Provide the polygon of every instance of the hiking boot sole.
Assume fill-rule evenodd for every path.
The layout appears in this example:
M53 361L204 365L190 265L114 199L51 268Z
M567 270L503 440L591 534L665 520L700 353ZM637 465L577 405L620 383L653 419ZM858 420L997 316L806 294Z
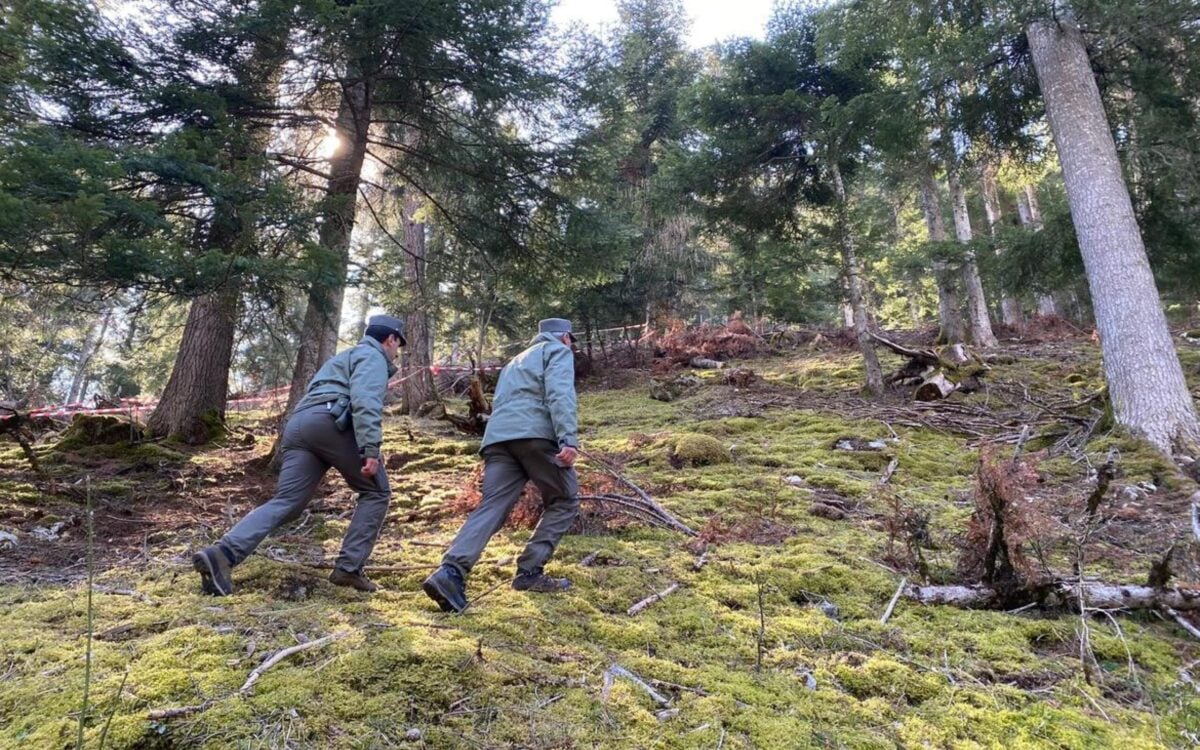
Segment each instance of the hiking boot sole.
M193 569L201 576L201 587L203 593L214 596L228 596L234 593L231 586L227 591L218 583L218 576L208 556L203 553L195 553L192 558Z

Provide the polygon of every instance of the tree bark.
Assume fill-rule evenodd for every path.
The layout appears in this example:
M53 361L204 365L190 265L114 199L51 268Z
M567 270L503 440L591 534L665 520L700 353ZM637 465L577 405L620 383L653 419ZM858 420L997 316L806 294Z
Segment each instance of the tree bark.
M841 173L835 158L831 158L829 167L834 186L836 198L835 232L840 250L855 333L864 362L867 390L876 397L883 394L883 375L872 337L869 332L868 314L864 298L860 267L851 231L847 196Z
M407 345L404 350L403 413L416 414L424 404L437 400L436 386L430 368L432 361L432 338L427 311L428 299L426 284L426 224L416 219L422 205L422 199L418 192L410 187L404 191L402 212L407 294L409 308L406 315L406 335Z
M1083 38L1071 17L1031 22L1026 32L1062 167L1067 197L1089 283L1102 350L1104 370L1116 421L1148 440L1164 453L1177 443L1200 443L1200 427L1163 311Z
M938 293L939 333L938 340L944 343L957 344L966 342L966 334L961 311L961 303L953 275L944 261L934 260L932 264ZM948 239L941 210L937 187L933 174L932 165L927 163L924 167L921 177L921 205L927 228L929 242L943 242Z
M229 371L240 300L239 286L230 282L222 289L196 298L190 307L184 333L171 375L160 401L148 421L148 428L153 434L176 437L190 444L202 444L213 437L225 415Z
M226 278L220 287L193 300L169 380L160 400L147 424L153 434L177 437L193 445L208 441L224 418L233 345L240 308L241 279ZM282 28L258 40L239 82L270 111L286 55L289 29ZM204 249L228 252L250 252L256 240L256 220L244 216L237 202L223 199L215 202L212 221L203 241ZM234 135L229 143L225 169L242 171L249 160L263 153L269 143L273 129L261 125Z
M306 391L309 383L321 364L336 352L349 259L349 249L355 218L362 167L365 159L370 124L373 89L370 80L359 77L346 80L342 86L342 97L335 123L338 146L330 160L329 179L321 211L322 221L317 242L326 255L324 273L310 288L297 357L290 388L286 414L290 412Z
M1002 209L996 175L997 169L994 162L989 161L984 166L981 176L981 190L983 197L989 233L994 238L999 230L1002 217ZM1020 301L1011 295L1008 290L1004 289L1001 294L1001 320L1007 327L1020 327L1024 322ZM997 255L1002 252L997 247Z
M974 251L968 249L964 255L964 263L962 269L963 282L967 295L967 303L971 342L977 346L988 348L997 346L998 342L992 330L985 296ZM970 243L973 239L973 231L970 223L965 186L962 182L957 167L951 167L948 176L949 189L952 199L956 238L962 244Z

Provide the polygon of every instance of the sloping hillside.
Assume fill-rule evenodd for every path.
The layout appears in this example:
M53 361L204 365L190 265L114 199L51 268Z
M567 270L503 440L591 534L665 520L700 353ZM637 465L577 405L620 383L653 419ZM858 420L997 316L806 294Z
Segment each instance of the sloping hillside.
M1156 612L1073 614L1065 610L972 611L899 600L886 624L880 619L902 580L960 581L960 549L972 514L981 438L1002 438L1007 458L1025 425L1032 482L1019 486L1031 520L1024 549L1037 566L1066 575L1082 559L1084 576L1138 584L1174 542L1173 572L1195 583L1200 553L1189 528L1187 501L1196 483L1136 442L1111 433L1088 398L1100 388L1097 352L1084 342L1023 347L987 374L985 390L922 409L900 394L881 406L856 395L856 357L835 350L744 362L759 378L741 389L722 383L723 371L708 371L670 403L649 399L649 374L619 373L587 383L580 401L586 449L641 486L701 536L649 528L611 512L593 512L558 551L551 572L573 578L575 589L555 598L518 593L507 587L526 529L507 529L496 537L470 582L471 608L462 616L442 615L418 588L458 526L475 470L475 443L439 423L390 418L385 447L396 497L371 573L385 589L370 597L331 586L313 562L332 559L354 501L332 478L307 513L235 572L236 596L219 600L201 596L187 556L270 490L271 477L249 464L270 445L266 418L245 420L220 444L194 453L155 444L37 448L50 476L36 476L12 443L0 452L0 526L17 540L0 554L0 746L74 747L85 682L87 630L94 631L84 745L94 748L289 747L383 748L1187 747L1200 741L1200 640ZM1078 533L1094 472L1111 454L1117 467L1094 527L1081 547ZM86 504L95 508L95 583L89 622ZM310 644L270 667L244 692L249 675L273 653ZM594 460L583 464L585 490L612 481ZM1200 351L1181 352L1190 377L1200 381ZM678 588L631 617L630 606L677 584Z

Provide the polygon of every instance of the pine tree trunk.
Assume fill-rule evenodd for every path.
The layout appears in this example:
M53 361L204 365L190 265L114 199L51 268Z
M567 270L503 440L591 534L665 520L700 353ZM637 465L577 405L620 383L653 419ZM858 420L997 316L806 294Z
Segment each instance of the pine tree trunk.
M962 269L963 282L966 292L971 341L977 346L988 348L997 346L998 342L992 330L984 292L974 251L969 249L964 255L964 263ZM965 188L959 176L957 168L951 168L948 177L949 187L952 200L956 237L960 243L967 244L973 240L973 232L970 222Z
M996 175L997 170L994 163L988 162L983 168L981 178L981 185L989 233L993 237L997 235L1002 217L1002 209ZM1013 328L1020 327L1023 323L1023 314L1019 300L1014 297L1005 288L1001 295L1001 319L1005 325ZM1001 252L997 247L997 255Z
M407 345L404 350L404 413L416 414L422 406L437 399L436 387L430 368L432 361L432 339L427 310L429 301L426 286L426 225L415 218L422 206L422 197L411 187L405 190L403 201L403 242L405 254L406 283L409 306L405 321Z
M160 401L148 421L148 428L154 435L171 436L190 444L200 444L208 441L218 432L225 413L229 371L239 306L238 286L232 283L219 290L196 298L190 307L184 333L171 375Z
M343 83L343 95L336 120L335 130L338 138L338 146L330 161L329 178L321 211L323 219L318 236L318 242L327 259L322 276L310 289L295 367L293 372L286 413L290 412L306 391L309 383L321 364L336 352L349 260L349 249L355 218L362 167L365 159L371 114L372 88L369 80L358 78Z
M835 232L837 236L856 337L863 357L867 391L878 397L883 394L883 376L873 340L869 332L868 314L864 297L861 271L852 235L846 191L836 159L830 158L830 171L837 199Z
M940 329L938 339L941 343L954 344L965 343L966 335L961 309L961 303L954 277L946 263L936 260L932 263L938 294L938 308ZM945 242L947 237L939 200L937 186L933 176L932 165L926 164L922 173L921 194L921 204L930 242Z
M224 280L219 288L193 300L168 382L160 400L147 423L154 434L176 437L193 445L207 442L219 429L224 418L233 345L240 309L241 280L235 277ZM271 111L286 55L289 28L278 28L271 34L260 37L238 83L258 100L264 111ZM238 253L254 245L256 228L254 217L244 217L240 205L226 200L217 200L214 205L212 222L202 242L204 249ZM242 170L249 160L262 154L269 144L272 128L260 124L233 135L228 144L225 168L230 171Z
M1100 336L1105 376L1116 422L1145 437L1162 452L1169 452L1175 443L1200 443L1196 413L1165 318L1082 35L1071 18L1033 22L1026 31L1062 167L1067 196L1089 282L1097 328Z

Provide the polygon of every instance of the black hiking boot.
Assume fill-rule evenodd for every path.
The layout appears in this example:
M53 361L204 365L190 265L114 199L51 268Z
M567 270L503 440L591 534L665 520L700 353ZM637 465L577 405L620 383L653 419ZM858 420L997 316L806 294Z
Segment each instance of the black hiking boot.
M231 577L232 564L219 546L210 546L194 554L192 558L193 569L201 576L201 587L203 593L214 596L230 596L234 591L234 587Z
M338 586L350 587L363 592L372 593L378 590L378 585L368 579L364 572L351 572L340 569L334 569L329 578L330 582Z
M556 578L545 575L540 569L532 572L518 571L517 575L512 582L512 589L519 591L528 591L540 593L558 593L570 589L572 585L568 578Z
M442 611L461 613L467 608L468 603L465 597L465 586L461 575L457 569L448 565L442 565L424 581L422 587L424 592L439 605Z

